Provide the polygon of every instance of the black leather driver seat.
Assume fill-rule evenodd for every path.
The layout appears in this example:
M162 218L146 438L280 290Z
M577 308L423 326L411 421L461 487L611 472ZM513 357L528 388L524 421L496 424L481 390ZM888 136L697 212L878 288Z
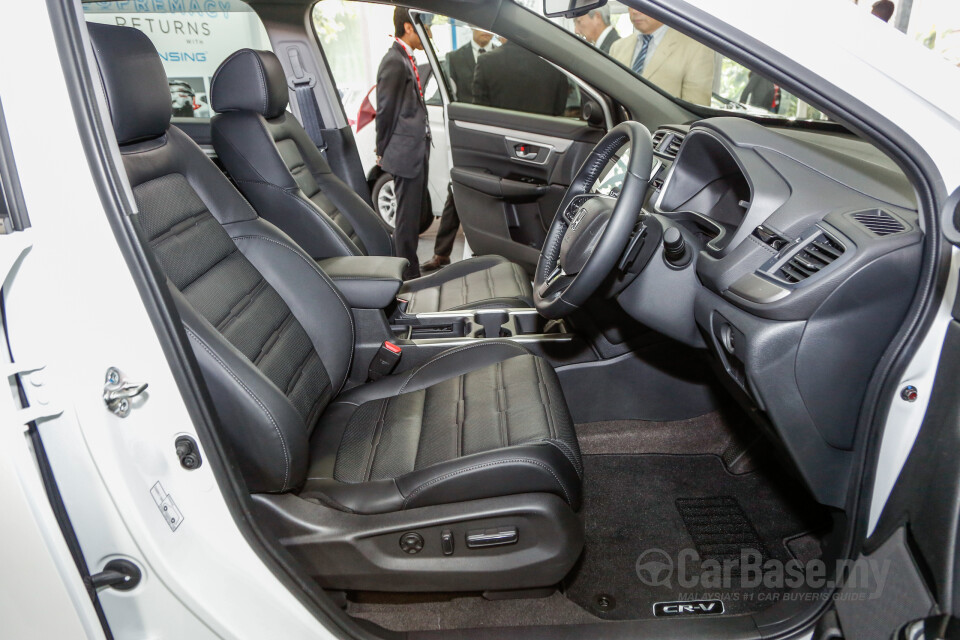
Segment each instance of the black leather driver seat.
M263 217L281 228L316 259L344 256L392 256L391 232L378 215L331 170L330 166L298 122L286 109L288 102L287 81L279 61L272 52L241 49L224 61L213 76L211 87L211 107L219 113L212 120L212 137L217 154L245 197ZM485 256L461 261L439 271L405 283L398 296L408 301L407 313L414 313L498 307L533 307L530 279L521 267L498 256Z
M575 509L580 501L581 459L573 426L556 374L548 364L511 341L491 340L446 351L415 369L359 385L350 381L356 335L351 312L341 294L312 258L279 229L263 221L196 144L170 123L170 104L165 73L155 49L145 35L134 28L88 24L121 155L139 211L134 220L166 279L227 436L251 493L295 493L349 513L372 514L527 493L556 494Z

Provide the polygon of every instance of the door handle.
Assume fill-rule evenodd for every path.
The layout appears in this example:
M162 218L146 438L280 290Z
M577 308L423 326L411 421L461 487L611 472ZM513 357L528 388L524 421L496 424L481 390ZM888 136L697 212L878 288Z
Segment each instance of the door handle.
M517 158L525 160L535 160L539 154L540 148L536 146L522 143L514 145L514 153Z

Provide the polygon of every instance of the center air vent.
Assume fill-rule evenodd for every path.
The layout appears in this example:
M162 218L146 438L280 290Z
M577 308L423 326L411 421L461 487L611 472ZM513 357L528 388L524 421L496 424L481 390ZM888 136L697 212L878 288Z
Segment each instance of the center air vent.
M678 153L685 136L682 132L664 129L660 129L654 133L652 138L653 148L656 154L671 160L675 159Z
M877 236L881 237L902 232L906 230L906 226L887 212L879 209L872 210L859 212L853 214L850 216L868 230Z
M817 273L832 263L844 253L844 247L837 241L825 233L821 231L816 234L805 244L785 263L776 271L775 276L788 283L798 283Z

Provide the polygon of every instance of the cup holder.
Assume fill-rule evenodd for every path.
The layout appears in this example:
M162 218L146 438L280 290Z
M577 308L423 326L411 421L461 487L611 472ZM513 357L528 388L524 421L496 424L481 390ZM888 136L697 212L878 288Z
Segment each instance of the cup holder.
M506 327L510 319L509 315L506 311L500 310L492 310L488 311L477 311L474 315L474 323L481 328L474 333L476 338L501 337L508 337L512 335L510 329Z

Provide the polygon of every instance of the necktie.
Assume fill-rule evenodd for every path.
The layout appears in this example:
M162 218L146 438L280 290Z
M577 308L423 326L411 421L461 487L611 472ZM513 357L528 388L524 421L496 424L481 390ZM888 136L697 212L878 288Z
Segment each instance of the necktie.
M407 51L400 39L395 37L396 42L400 45L410 62L414 72L419 95L422 101L424 97L423 91L416 62L411 53Z
M486 49L482 47L478 49L478 53L481 54L482 54L486 53Z
M632 67L633 72L637 75L641 75L645 66L646 58L648 53L649 45L653 37L653 34L643 34L642 36L643 42L640 50L633 62Z

